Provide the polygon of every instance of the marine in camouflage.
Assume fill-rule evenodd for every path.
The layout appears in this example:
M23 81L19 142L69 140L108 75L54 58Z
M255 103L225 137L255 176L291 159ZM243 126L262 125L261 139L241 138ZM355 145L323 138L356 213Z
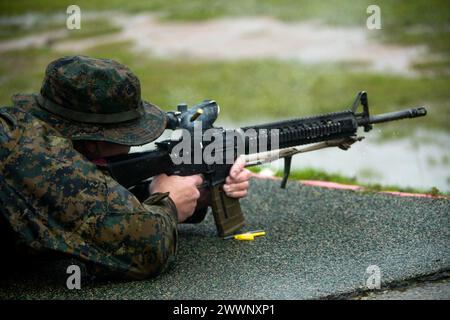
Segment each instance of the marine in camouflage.
M78 139L108 141L130 145L145 143L157 138L166 122L160 121L163 112L152 105L140 102L140 88L137 78L115 62L84 57L70 57L53 62L47 69L41 94L15 95L13 107L0 107L0 212L5 222L13 230L16 242L38 252L56 252L75 257L85 262L93 275L131 279L140 279L155 275L166 269L175 258L177 247L177 210L168 194L152 194L142 203L128 190L120 185L103 170L88 160L73 148L72 141ZM40 105L39 97L43 97L62 108L87 114L116 114L129 110L142 110L141 115L135 119L128 119L125 124L82 123L53 112ZM151 120L144 124L142 119ZM65 80L54 80L58 77Z

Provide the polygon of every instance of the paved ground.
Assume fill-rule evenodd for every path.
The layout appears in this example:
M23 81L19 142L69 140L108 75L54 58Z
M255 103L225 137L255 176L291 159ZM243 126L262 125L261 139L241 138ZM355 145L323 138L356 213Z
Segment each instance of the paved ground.
M177 263L169 272L154 279L137 282L112 282L99 285L84 284L81 290L71 291L65 288L65 273L67 261L42 265L30 265L3 276L0 285L0 298L56 298L89 299L93 298L112 299L291 299L346 297L365 293L367 277L366 270L369 265L377 265L381 272L381 289L386 290L391 286L431 274L443 274L450 269L450 201L446 199L406 198L387 195L303 186L295 182L289 182L287 190L280 190L277 182L269 180L259 180L253 182L249 198L242 202L248 224L248 229L264 229L268 235L251 242L217 239L211 217L200 225L181 226L180 231L179 254ZM439 288L448 293L449 285Z

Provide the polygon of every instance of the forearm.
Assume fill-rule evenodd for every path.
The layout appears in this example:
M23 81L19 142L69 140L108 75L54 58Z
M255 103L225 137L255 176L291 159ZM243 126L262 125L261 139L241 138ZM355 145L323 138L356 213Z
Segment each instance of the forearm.
M93 274L99 277L133 279L142 279L157 275L166 270L175 259L178 241L177 226L177 214L175 206L166 194L154 194L143 202L140 206L141 209L124 210L119 213L113 206L111 211L95 222L95 233L84 234L83 238L92 240L94 249L101 249L99 257L89 257L88 261L92 267Z
M144 201L140 201L129 191L108 177L106 202L107 206L105 213L98 217L80 230L80 236L88 242L90 249L95 254L90 254L86 259L89 263L91 272L98 277L130 279L142 279L158 275L169 267L175 259L178 241L177 226L178 221L176 207L170 199L167 194L156 193L148 197Z

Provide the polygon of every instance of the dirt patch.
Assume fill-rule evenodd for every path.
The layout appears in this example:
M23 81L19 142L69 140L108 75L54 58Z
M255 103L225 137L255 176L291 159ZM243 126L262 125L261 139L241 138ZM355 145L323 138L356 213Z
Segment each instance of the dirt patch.
M138 15L130 19L117 21L123 28L122 36L127 39L132 39L136 45L136 49L149 51L159 56L189 56L204 59L242 59L265 58L292 59L307 63L336 62L357 61L367 65L371 70L393 73L411 74L411 66L414 61L420 59L426 52L426 47L403 47L378 43L370 37L370 33L366 28L329 26L316 21L309 21L297 23L289 23L280 21L270 17L249 17L216 19L202 22L180 23L163 23L151 16L145 15Z
M54 42L67 36L68 30L58 30L54 31L43 32L36 35L32 35L12 40L0 42L0 52L4 52L7 51L20 49L40 47L47 46Z
M165 22L158 20L155 15L147 14L130 15L118 14L110 14L111 22L121 27L122 31L115 34L70 41L62 39L64 32L44 33L20 39L0 42L0 52L15 49L21 49L33 46L40 46L51 43L56 50L79 52L100 44L129 40L135 44L135 49L161 57L189 57L210 60L222 60L268 58L295 60L306 63L347 62L358 62L357 66L374 71L411 75L415 74L412 68L413 63L424 59L427 53L426 46L405 47L378 43L372 36L376 31L369 31L364 27L342 27L325 25L318 21L308 21L292 23L284 22L271 17L250 17L226 18L197 22Z

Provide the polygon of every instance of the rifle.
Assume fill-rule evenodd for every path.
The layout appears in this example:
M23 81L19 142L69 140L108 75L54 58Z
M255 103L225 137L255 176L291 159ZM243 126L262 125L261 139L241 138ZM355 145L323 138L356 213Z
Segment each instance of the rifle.
M112 157L107 159L107 168L114 179L127 188L134 186L158 174L177 175L185 176L199 174L204 176L203 187L210 191L210 202L219 236L227 236L239 230L244 224L244 219L238 199L228 197L224 192L222 187L233 163L240 155L245 162L245 166L252 166L284 158L284 174L280 187L285 188L290 171L292 155L332 147L338 147L346 151L354 143L364 138L357 136L358 127L363 127L365 132L371 131L373 124L409 118L425 116L427 112L424 107L414 108L372 116L369 112L367 93L361 90L357 95L352 107L347 110L308 117L268 123L254 126L244 127L239 130L226 130L220 127L214 127L214 123L218 116L220 109L215 101L207 100L189 109L186 104L180 104L177 111L167 112L166 128L172 130L183 129L183 137L156 142L155 150ZM216 161L212 163L203 157L196 159L197 155L189 150L183 149L179 152L180 143L184 143L189 147L203 151L210 147L213 141L222 143L210 153ZM257 132L257 136L246 136L242 134L250 130ZM201 216L196 218L196 222L203 220L207 210ZM195 133L195 128L200 128L200 135ZM300 145L314 144L301 149ZM358 112L359 105L362 105L362 111ZM191 161L179 162L183 158ZM262 142L265 142L265 148L261 148ZM211 129L213 133L205 134Z

